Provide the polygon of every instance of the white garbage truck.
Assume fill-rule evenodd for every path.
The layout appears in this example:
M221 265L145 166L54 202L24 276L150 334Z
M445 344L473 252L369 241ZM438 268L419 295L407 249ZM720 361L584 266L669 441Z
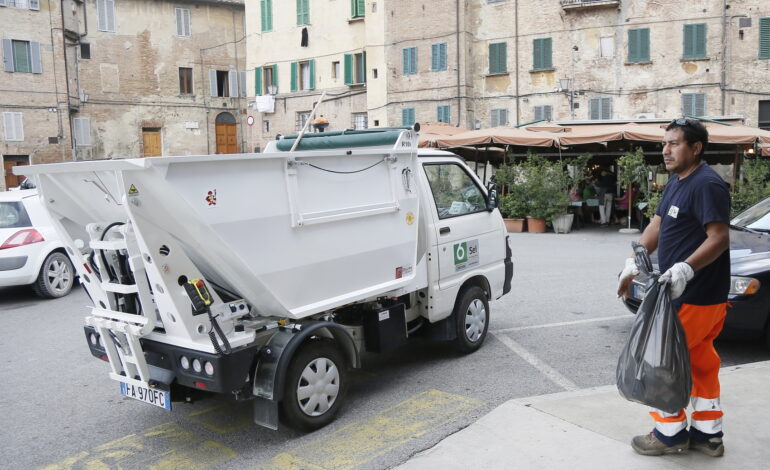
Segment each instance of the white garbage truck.
M35 165L15 170L35 180L42 201L51 215L92 304L85 320L85 336L92 355L109 363L109 377L120 384L115 392L170 411L173 402L188 400L204 391L252 401L254 422L276 430L280 421L302 430L313 430L330 423L343 403L351 368L361 367L361 354L390 351L417 335L451 342L465 354L481 347L489 325L489 301L508 293L514 268L494 186L486 187L458 156L444 151L418 149L417 127L290 136L270 143L264 153L104 160Z

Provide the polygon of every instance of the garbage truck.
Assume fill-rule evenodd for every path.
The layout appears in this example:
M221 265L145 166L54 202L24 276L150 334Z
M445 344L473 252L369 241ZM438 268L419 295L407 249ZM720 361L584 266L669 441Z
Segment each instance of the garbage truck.
M417 335L452 344L464 354L477 350L486 338L490 317L489 303L510 291L513 271L511 253L494 186L485 186L460 157L445 151L418 148L418 127L398 128L289 136L267 144L264 153L116 159L45 164L14 169L33 179L91 302L83 330L92 355L109 363L109 377L117 382L116 393L171 411L174 402L188 401L206 391L253 403L254 422L275 430L280 422L301 430L314 430L331 422L343 404L351 368L360 368L362 354L390 352Z

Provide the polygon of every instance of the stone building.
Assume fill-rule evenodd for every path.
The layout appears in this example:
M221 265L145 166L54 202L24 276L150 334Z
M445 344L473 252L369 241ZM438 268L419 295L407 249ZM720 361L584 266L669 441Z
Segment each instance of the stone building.
M242 152L246 150L245 129L246 87L245 26L243 0L0 0L0 19L6 80L0 90L0 105L3 109L5 126L1 148L4 162L30 160L34 163L73 159L112 158ZM22 61L18 69L9 70L9 62L23 56L26 50L29 65ZM17 181L6 169L7 187Z
M748 125L770 127L770 88L766 78L770 69L770 2L763 0L707 0L687 3L614 0L549 0L545 1L501 0L410 1L398 0L301 0L293 2L246 0L248 43L249 96L256 94L257 123L249 136L258 146L276 135L297 132L322 92L327 95L319 110L333 129L400 125L414 122L443 121L471 128L521 124L541 119L572 121L665 118L683 114L702 116L742 116Z

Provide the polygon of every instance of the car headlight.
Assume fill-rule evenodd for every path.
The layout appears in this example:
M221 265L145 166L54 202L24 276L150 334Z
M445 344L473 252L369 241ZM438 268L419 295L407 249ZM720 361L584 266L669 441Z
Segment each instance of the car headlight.
M731 281L729 294L736 295L748 295L755 294L760 289L760 282L756 279L748 277L732 276Z

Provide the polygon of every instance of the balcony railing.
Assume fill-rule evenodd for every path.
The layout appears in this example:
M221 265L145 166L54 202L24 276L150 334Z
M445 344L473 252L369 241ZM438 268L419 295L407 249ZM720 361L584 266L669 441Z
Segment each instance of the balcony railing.
M620 0L560 0L560 3L563 9L567 10L570 9L580 9L596 7L618 6L620 4Z

